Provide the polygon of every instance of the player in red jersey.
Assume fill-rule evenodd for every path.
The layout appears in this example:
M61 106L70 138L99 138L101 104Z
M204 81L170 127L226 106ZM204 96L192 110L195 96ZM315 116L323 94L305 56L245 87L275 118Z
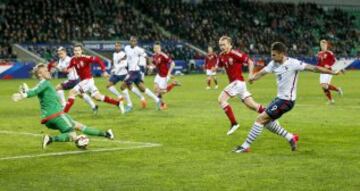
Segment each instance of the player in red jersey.
M242 101L249 109L262 113L265 109L262 105L254 101L250 93L247 89L242 72L243 63L247 63L249 67L249 74L251 78L254 66L253 61L245 54L232 49L232 41L230 37L226 36L222 36L219 41L219 46L222 51L219 56L219 67L224 67L226 71L230 83L221 93L218 99L220 105L226 114L231 123L231 127L227 133L229 135L235 132L239 127L239 125L235 118L234 114L231 107L228 102L229 98L235 97L235 96L242 100Z
M218 57L211 46L209 46L208 49L208 53L205 59L204 65L204 69L206 73L207 77L207 85L206 89L209 90L211 85L211 80L213 80L215 85L215 89L219 88L218 87L218 84L216 76L216 73L218 61Z
M63 112L69 112L69 111L75 100L75 97L83 93L89 93L95 100L104 102L115 105L120 107L122 113L124 113L124 108L121 97L118 101L107 96L102 95L99 91L95 85L94 78L93 80L91 68L92 63L96 63L100 65L102 72L103 70L102 76L108 79L109 75L105 69L105 65L102 60L97 57L93 56L86 56L82 54L83 48L81 44L76 44L74 47L74 56L71 60L69 65L66 70L70 71L74 67L81 81L69 92L69 97Z
M170 92L173 88L174 87L180 85L176 80L175 80L168 85L168 81L170 80L172 71L174 69L175 65L174 61L167 55L161 51L161 46L160 42L157 41L153 46L154 56L153 54L152 60L153 66L154 64L157 69L157 74L154 80L154 90L159 99L160 99L161 103L160 109L165 109L168 107L167 106L164 102L162 97L164 93Z
M321 50L318 54L318 61L317 66L325 67L326 68L331 69L334 64L335 64L336 60L336 59L332 51L328 50L330 45L328 41L324 40L321 40L320 43ZM331 91L335 91L339 93L339 95L343 96L343 92L342 89L335 86L331 84L332 75L330 74L320 74L320 85L322 88L328 100L329 105L334 103L334 99L332 98Z

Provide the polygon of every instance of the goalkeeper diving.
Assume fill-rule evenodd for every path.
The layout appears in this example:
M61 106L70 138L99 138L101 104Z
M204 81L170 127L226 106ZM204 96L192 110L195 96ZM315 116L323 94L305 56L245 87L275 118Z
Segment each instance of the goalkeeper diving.
M47 128L60 131L61 134L54 136L44 135L42 145L43 149L53 142L67 142L76 141L77 136L75 130L79 131L87 135L104 137L110 139L114 139L114 135L111 129L104 131L99 130L95 128L88 127L78 122L73 120L69 115L63 112L62 107L60 103L59 98L53 85L50 83L51 75L47 68L45 64L39 64L33 68L33 72L36 78L40 80L38 84L34 88L30 89L28 87L25 83L20 86L19 92L12 95L12 100L17 102L23 99L37 96L39 98L41 109L41 124L45 124Z

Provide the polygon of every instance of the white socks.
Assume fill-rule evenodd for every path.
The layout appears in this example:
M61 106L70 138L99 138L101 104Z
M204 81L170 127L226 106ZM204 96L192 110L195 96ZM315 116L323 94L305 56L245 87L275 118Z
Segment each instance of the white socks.
M93 109L97 106L96 105L93 101L92 99L88 94L84 93L83 92L82 96L85 102Z
M64 94L64 90L57 90L57 93L60 99L60 102L63 108L65 107L66 103L65 95Z
M116 86L111 86L107 88L109 89L108 90L113 93L116 97L122 97L118 90L114 87Z
M152 91L147 88L145 90L145 94L152 98L152 100L153 98L155 102L159 102L160 100Z
M126 89L122 91L123 94L127 103L127 106L132 107L132 102L129 94L128 89Z
M137 87L132 86L131 91L135 94L142 100L146 99L144 97L139 90L140 89L135 88Z

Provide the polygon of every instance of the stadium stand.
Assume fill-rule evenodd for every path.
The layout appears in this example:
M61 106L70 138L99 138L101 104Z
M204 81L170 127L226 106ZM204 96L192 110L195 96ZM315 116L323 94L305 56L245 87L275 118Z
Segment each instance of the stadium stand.
M165 28L169 30L174 34L204 48L210 43L216 43L218 38L223 34L227 34L233 37L237 46L247 52L258 54L267 54L269 51L269 46L271 42L279 40L291 45L290 50L290 54L314 55L317 51L317 49L320 38L327 38L334 42L334 50L337 55L348 56L357 54L355 47L359 46L359 34L353 22L356 18L339 9L326 10L315 4L308 4L270 3L238 1L224 0L226 1L204 1L198 4L190 2L186 3L179 1L162 0L154 1L138 0L140 1L127 1L149 16L151 16Z
M88 1L73 0L65 1L48 0L44 1L30 0L26 1L14 0L0 4L0 40L0 57L15 57L11 52L10 43L47 43L51 44L68 43L74 40L78 41L89 40L109 40L128 39L132 35L137 35L143 41L165 40L177 42L181 39L204 49L209 45L216 44L219 37L224 34L230 35L234 38L236 46L246 52L253 54L269 54L269 44L279 39L289 45L291 54L313 56L318 50L318 43L320 38L328 38L334 43L333 49L337 56L355 56L359 54L359 31L354 23L355 18L342 10L336 9L326 10L314 4L263 3L259 2L235 1L228 0L222 1L204 1L200 4L166 0L152 1L110 0ZM174 43L169 43L164 46L166 51L173 57L186 60L195 57L199 57L199 53L186 46L174 46ZM54 57L53 53L43 47L39 49L35 46L33 50L46 59ZM146 18L150 18L172 34L167 35Z

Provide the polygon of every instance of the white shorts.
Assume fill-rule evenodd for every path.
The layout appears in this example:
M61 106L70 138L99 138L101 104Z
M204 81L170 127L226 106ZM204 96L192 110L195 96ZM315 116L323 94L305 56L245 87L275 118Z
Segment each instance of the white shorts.
M251 94L248 90L247 92L246 83L244 82L239 80L235 80L237 81L234 81L227 86L225 87L224 92L228 94L229 96L233 97L235 96L243 100L246 98L251 96Z
M158 74L157 74L154 80L154 83L158 85L158 87L162 90L166 90L167 88L167 83L168 81L167 77L162 77Z
M97 93L98 93L98 90L96 86L95 85L94 79L92 77L91 79L87 79L80 81L81 82L77 84L73 89L77 91L79 93L90 93L92 97L93 96Z
M332 75L328 74L320 74L320 84L330 84L332 77Z
M216 75L216 71L211 71L213 70L206 69L206 74L207 76L211 76Z

